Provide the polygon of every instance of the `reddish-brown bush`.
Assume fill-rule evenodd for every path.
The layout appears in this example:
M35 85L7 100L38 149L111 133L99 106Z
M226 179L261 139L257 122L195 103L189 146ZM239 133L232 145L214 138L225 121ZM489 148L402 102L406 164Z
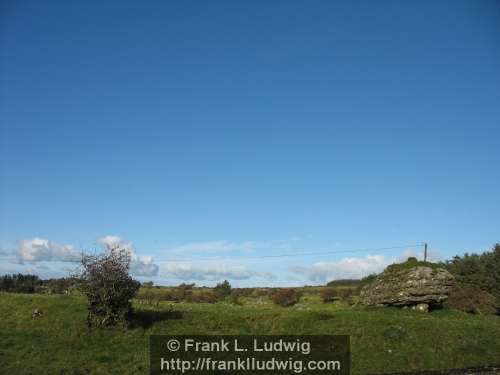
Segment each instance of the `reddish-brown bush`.
M222 299L221 295L212 291L204 291L202 292L194 293L190 296L189 301L189 302L202 303L213 303L220 302Z
M295 289L291 288L285 289L280 289L274 292L271 296L272 301L277 304L283 307L288 307L294 305L299 302L300 298L301 298L302 294L301 292Z
M489 293L478 288L469 286L460 288L456 287L450 294L445 304L445 307L475 314L494 314L498 313L500 307L495 297Z
M323 303L330 303L340 299L337 295L336 290L333 288L325 288L320 291L320 298L322 299Z
M338 288L336 293L339 298L343 300L347 300L353 295L354 291L354 289L352 288Z

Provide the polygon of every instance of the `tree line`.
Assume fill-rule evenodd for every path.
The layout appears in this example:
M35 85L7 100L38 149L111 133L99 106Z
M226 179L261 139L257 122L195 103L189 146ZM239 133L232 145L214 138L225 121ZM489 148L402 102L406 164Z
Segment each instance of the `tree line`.
M470 254L466 253L462 256L456 256L449 260L442 264L448 271L454 275L458 284L463 287L474 287L486 292L494 296L500 301L500 244L496 244L490 251L480 254Z
M75 285L77 281L73 278L55 278L42 280L37 275L17 273L19 274L11 274L0 276L0 291L15 293L46 293L51 294L55 293L60 294L68 293Z

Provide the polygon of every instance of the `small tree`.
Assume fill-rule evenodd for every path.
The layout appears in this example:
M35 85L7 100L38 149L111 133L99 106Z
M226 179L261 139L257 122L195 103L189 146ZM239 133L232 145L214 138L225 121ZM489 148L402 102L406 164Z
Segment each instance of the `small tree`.
M109 251L104 254L95 256L84 255L81 262L82 266L82 271L79 277L79 286L88 299L88 311L87 322L89 327L98 326L109 326L119 324L127 325L132 309L130 301L140 287L140 283L129 276L130 256L127 251L116 248Z
M231 293L231 287L230 283L226 280L223 281L225 282L219 283L217 284L214 289L214 292L218 294L223 298L224 298L230 295Z
M153 288L154 284L153 281L146 281L148 282L143 282L142 285L144 288Z

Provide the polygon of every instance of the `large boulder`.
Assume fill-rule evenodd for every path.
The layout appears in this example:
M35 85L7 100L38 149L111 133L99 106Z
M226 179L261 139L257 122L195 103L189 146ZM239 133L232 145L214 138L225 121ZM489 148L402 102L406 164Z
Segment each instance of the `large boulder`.
M363 288L360 295L360 303L367 305L374 305L405 306L415 307L420 305L418 310L423 311L424 304L433 307L441 305L447 298L454 285L454 276L446 270L430 263L419 262L414 258L410 258L404 263L391 265L370 284Z

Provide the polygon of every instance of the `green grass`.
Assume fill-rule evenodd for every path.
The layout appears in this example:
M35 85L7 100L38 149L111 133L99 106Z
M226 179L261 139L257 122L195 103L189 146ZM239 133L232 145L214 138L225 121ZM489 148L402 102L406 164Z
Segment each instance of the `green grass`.
M261 299L259 304L249 300L242 306L221 303L215 304L161 303L158 308L144 305L135 305L140 323L128 330L120 328L88 331L85 324L86 312L85 301L79 296L0 294L0 373L12 374L148 374L148 335L153 334L350 334L351 338L353 374L425 370L434 370L498 364L500 360L500 317L471 315L449 310L442 310L427 314L392 308L353 308L340 304L323 304L313 295L307 295L303 302L291 308L281 308ZM44 312L41 318L32 319L31 314L36 307ZM169 312L172 305L175 312Z
M409 257L405 262L391 264L386 268L385 273L397 273L401 271L408 270L408 269L421 266L430 268L434 270L436 269L443 268L441 264L423 261L420 261L413 257Z

